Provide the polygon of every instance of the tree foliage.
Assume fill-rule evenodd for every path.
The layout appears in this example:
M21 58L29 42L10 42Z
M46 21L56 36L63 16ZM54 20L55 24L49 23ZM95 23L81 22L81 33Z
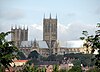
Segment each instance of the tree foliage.
M23 52L20 51L17 53L18 59L23 60L27 59L26 58L26 57Z
M58 65L54 65L53 68L53 72L59 72L59 66Z
M52 54L46 58L48 59L46 60L51 61L56 61L56 55Z
M36 50L32 51L28 56L29 60L30 58L37 59L39 55L39 54Z
M75 65L73 66L81 66L81 61L78 59L76 59L71 62Z
M85 72L99 72L100 70L99 69L94 67L95 68L92 68Z
M62 56L64 55L60 55L52 54L51 55L47 57L47 61L62 61L64 57Z
M25 65L25 67L24 65L22 69L17 71L18 72L46 72L46 68L44 67L40 68L37 66Z
M22 69L23 70L16 71L19 72L35 72L35 70L32 66L26 65L24 65ZM36 72L37 72L37 71L36 70Z
M82 72L82 70L80 66L74 66L67 72Z
M98 30L97 28L97 31L95 31L95 35L89 35L87 31L83 31L83 33L82 34L86 37L81 37L81 39L86 41L84 44L85 47L86 45L87 51L88 54L88 48L91 47L92 49L91 53L94 53L95 50L98 50L98 54L94 56L96 57L94 59L96 60L95 64L99 69L100 67L100 23L98 23L97 26Z
M3 67L8 68L9 67L11 62L13 62L13 59L16 57L15 52L19 51L18 50L14 44L14 42L12 41L8 41L6 40L6 36L12 32L5 32L7 33L1 32L0 35L0 66L5 66Z
M76 59L71 62L75 64L73 65L77 65L78 63L78 65L83 64L83 66L93 66L95 64L91 62L91 57L95 56L92 54L85 54L79 53L75 54L74 53L70 54L66 54L64 55L66 58L67 61L69 58Z
M68 70L66 69L60 69L59 72L68 72Z

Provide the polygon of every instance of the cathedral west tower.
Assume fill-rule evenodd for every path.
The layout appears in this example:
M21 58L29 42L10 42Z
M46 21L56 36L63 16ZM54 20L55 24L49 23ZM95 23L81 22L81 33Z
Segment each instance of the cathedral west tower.
M16 46L19 47L21 42L24 41L28 41L28 27L26 30L25 27L22 29L19 27L18 29L15 25L15 28L11 27L11 32L13 32L11 35L11 40L14 41Z

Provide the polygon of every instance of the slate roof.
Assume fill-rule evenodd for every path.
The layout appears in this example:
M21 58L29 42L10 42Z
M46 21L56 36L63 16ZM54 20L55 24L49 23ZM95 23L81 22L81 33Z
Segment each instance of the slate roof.
M48 48L48 46L46 42L47 41L44 41L40 40L42 41L37 41L38 45L39 43L39 48Z
M34 41L22 41L20 47L30 47L34 46ZM48 48L47 43L46 42L41 40L42 41L36 41L36 42L39 46L39 48Z
M22 41L20 47L33 47L31 46L35 43L32 41Z

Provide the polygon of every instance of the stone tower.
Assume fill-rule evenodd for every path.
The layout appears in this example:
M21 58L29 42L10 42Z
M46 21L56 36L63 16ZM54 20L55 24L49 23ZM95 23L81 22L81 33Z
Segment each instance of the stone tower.
M28 41L28 27L26 30L25 27L23 29L19 27L18 29L15 25L15 28L11 27L11 31L13 32L11 35L11 40L14 41L16 46L19 47L22 40L23 41Z
M53 18L51 18L51 13L49 18L45 18L45 17L44 15L43 24L43 40L46 41L47 44L49 48L52 48L54 43L55 41L56 43L57 37L57 15L55 19Z

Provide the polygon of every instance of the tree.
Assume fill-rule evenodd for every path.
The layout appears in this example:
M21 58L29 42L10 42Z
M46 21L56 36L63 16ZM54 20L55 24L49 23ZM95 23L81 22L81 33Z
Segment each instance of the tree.
M80 66L74 66L67 72L82 72L82 70Z
M39 54L36 50L32 51L28 56L29 60L30 58L37 59L39 55Z
M6 68L7 68L12 65L9 64L14 61L12 60L16 57L15 52L19 51L18 50L16 46L15 46L13 41L8 41L6 40L6 36L12 32L5 32L7 33L1 32L0 35L0 67L2 66ZM0 69L1 69L2 68L0 68Z
M52 55L48 56L47 60L50 61L56 61L56 55L54 54L50 54Z
M24 69L20 72L34 72L34 68L32 66L26 65L22 68Z
M19 51L17 54L18 58L21 60L25 60L26 58L26 57L23 52Z
M87 71L85 72L99 72L100 70L96 68L92 68Z
M95 61L95 65L98 66L96 67L100 69L100 30L99 28L96 32L95 30L95 35L89 35L87 31L83 31L82 35L83 34L85 37L81 37L81 39L86 41L83 46L86 46L87 50L87 54L89 52L88 49L90 46L92 49L91 53L94 53L95 50L98 50L98 54L94 56L96 57L94 58L96 62ZM98 22L97 27L100 28L100 23L99 24Z
M60 69L59 72L68 72L68 70L66 69Z
M58 65L54 65L53 68L53 72L59 72L59 66Z
M33 62L35 66L39 61L39 56L40 54L35 50L33 51L28 55L28 59L31 59L26 63L31 65Z
M18 72L46 72L46 68L44 67L40 68L42 67L28 65L24 65L22 69L17 71Z
M73 66L81 66L81 61L78 59L76 59L71 62L75 65Z
M67 59L72 58L75 59L71 62L75 65L79 65L83 64L83 66L93 66L94 64L95 63L91 62L91 57L95 56L92 54L84 54L79 53L75 54L66 54L63 56L67 58L64 60L69 60Z

